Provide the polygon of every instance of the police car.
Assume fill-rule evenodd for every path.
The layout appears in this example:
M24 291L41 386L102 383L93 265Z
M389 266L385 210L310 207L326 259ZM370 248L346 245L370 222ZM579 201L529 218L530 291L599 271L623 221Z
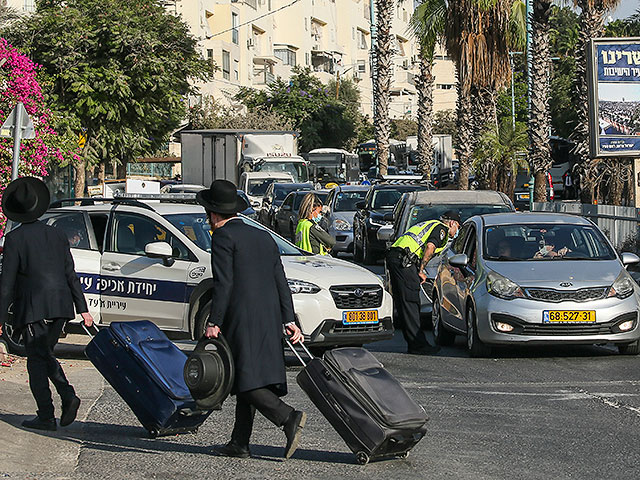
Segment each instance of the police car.
M149 319L173 337L187 336L196 339L202 335L209 314L211 297L210 232L202 206L183 203L155 203L124 199L118 199L108 203L52 208L40 220L66 231L76 267L91 313L99 326L106 326L112 322ZM364 268L336 258L308 255L280 236L268 230L277 244L292 293L297 320L308 343L316 347L361 344L392 337L392 297L384 290L380 278ZM14 350L20 350L20 340L9 328L5 329L8 342ZM267 229L254 220L242 216L243 221L257 228ZM80 316L69 324L71 331L76 330L80 321Z

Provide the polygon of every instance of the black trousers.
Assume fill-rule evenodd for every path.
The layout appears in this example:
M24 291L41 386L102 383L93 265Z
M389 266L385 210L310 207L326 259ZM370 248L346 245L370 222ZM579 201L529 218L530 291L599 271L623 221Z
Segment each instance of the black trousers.
M256 409L276 426L281 427L285 424L294 409L282 401L274 392L267 388L261 388L236 394L236 409L235 422L232 434L232 441L241 446L248 446L252 431Z
M399 249L392 248L387 252L386 261L391 283L393 298L397 313L397 323L402 329L409 350L418 350L429 345L421 326L420 311L420 279L418 275L418 266L413 263L403 267L404 252Z
M52 320L42 320L38 322L28 324L23 331L27 361L27 369L29 377L30 388L37 405L37 415L44 420L54 418L54 407L49 383L50 379L64 403L75 396L75 390L69 383L59 363L53 353L53 348L57 343L66 319L54 319Z

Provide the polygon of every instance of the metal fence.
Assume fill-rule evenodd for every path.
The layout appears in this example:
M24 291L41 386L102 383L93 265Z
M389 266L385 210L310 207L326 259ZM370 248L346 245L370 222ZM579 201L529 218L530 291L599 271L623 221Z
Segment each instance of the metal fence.
M626 241L636 238L640 232L640 211L633 207L628 207L605 205L595 205L564 202L544 203L536 203L533 204L533 211L565 213L579 215L590 219L596 223L599 227L608 237L615 247L618 248Z

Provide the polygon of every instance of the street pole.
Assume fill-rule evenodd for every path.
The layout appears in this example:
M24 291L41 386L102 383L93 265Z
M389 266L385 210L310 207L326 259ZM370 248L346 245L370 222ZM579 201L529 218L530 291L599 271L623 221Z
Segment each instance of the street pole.
M512 118L512 128L515 132L516 121L515 112L515 103L514 80L514 69L513 52L510 52L510 56L511 78L511 96Z
M376 29L375 8L375 0L370 0L370 26L371 38L370 57L371 59L370 64L372 84L372 120L375 121L376 115L376 105L375 101L376 83L376 75L377 65L375 49L377 33Z
M23 106L22 102L18 102L15 111L15 117L13 137L14 142L13 149L12 171L11 178L12 181L18 178L18 170L20 154L20 146L22 135L22 114Z

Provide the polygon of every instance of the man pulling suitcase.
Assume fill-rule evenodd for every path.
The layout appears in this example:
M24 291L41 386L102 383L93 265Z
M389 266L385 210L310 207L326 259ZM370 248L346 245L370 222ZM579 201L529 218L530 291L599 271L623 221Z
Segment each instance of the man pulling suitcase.
M306 414L284 403L279 397L287 394L284 358L282 347L282 333L284 324L293 344L302 341L302 334L295 322L292 298L276 244L267 232L247 225L235 214L247 208L246 202L238 196L236 186L225 180L215 180L210 188L197 193L197 201L205 207L212 231L212 262L213 284L210 317L206 326L205 336L211 338L223 333L228 342L234 359L235 381L231 393L236 395L236 417L230 443L215 450L218 455L245 458L250 457L249 444L256 409L274 424L283 429L287 440L284 455L288 459L297 448L301 431L306 421Z
M24 427L45 430L53 430L57 428L49 382L51 380L62 400L61 426L67 426L75 420L80 402L53 353L54 348L66 321L75 317L74 309L81 314L87 328L93 324L74 266L67 237L63 231L44 224L37 220L48 209L50 196L48 188L41 180L33 177L23 177L11 182L4 191L2 198L2 209L7 218L22 225L8 233L5 238L2 274L0 285L0 334L8 316L8 308L13 304L13 329L22 332L25 344L30 387L37 404L37 417L22 423Z

